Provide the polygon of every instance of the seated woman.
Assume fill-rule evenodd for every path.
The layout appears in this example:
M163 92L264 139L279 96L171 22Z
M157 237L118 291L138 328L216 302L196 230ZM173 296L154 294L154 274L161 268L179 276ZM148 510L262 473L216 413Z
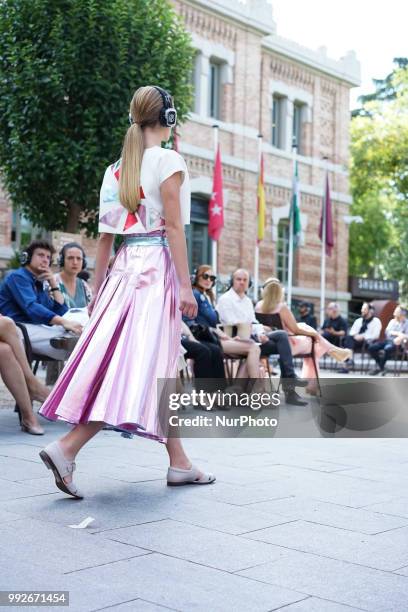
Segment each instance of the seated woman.
M0 315L0 373L3 380L19 407L21 415L21 428L23 432L35 435L43 435L44 431L38 422L37 418L32 409L32 400L44 402L50 392L34 375L29 366L19 334L16 326L12 319Z
M73 242L64 245L59 254L58 262L61 269L60 272L55 275L55 279L64 297L64 302L68 308L86 308L92 298L92 292L87 282L79 278L79 273L86 268L86 262L85 253L82 247L77 243Z
M248 340L243 341L237 337L232 338L217 328L218 320L218 315L214 307L215 301L212 289L215 283L216 277L213 273L210 265L201 265L197 270L193 283L193 292L198 304L198 311L196 319L192 320L186 320L188 325L199 324L209 327L214 332L218 335L223 352L226 354L239 357L245 357L245 363L241 365L237 375L240 378L261 378L261 372L259 362L260 350L258 345L254 341Z
M283 327L288 333L293 355L311 352L312 341L311 338L315 338L315 350L316 364L318 368L318 360L326 353L341 363L352 356L350 349L344 349L333 345L324 338L312 327L304 323L298 323L292 313L284 302L284 290L279 280L275 278L268 278L263 286L263 299L256 304L255 312L267 314L279 314ZM305 358L303 361L302 378L315 379L316 376L312 358ZM316 394L316 384L310 381L306 389L309 393Z

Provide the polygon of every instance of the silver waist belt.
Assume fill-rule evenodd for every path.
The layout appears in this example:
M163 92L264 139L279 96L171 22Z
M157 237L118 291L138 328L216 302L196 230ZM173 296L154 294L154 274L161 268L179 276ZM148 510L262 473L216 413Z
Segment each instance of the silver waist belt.
M168 241L166 237L162 236L131 236L123 238L126 245L137 246L168 246Z

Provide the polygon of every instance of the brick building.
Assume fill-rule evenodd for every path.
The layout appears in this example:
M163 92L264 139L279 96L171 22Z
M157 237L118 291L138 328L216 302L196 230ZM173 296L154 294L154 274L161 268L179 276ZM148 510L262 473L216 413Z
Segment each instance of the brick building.
M320 245L318 227L322 202L325 168L328 167L332 194L335 240L333 256L327 260L327 299L337 299L345 311L349 295L347 288L348 262L348 209L351 202L347 169L349 153L349 89L359 84L359 65L352 51L338 62L328 58L324 49L311 51L277 35L271 4L266 0L171 0L191 35L196 52L193 79L195 94L190 120L180 128L180 152L186 158L192 178L192 222L187 231L190 265L211 262L211 250L207 234L208 202L212 189L214 123L218 124L223 165L225 217L225 228L218 247L218 273L223 280L239 265L253 270L256 235L256 189L257 185L259 134L263 134L262 149L264 153L267 213L266 237L260 248L260 280L277 274L284 282L287 278L288 218L293 166L292 137L297 138L301 197L302 244L295 254L294 297L318 301L320 279ZM11 209L7 201L0 199L0 260L11 255ZM83 245L92 251L93 247L87 239Z

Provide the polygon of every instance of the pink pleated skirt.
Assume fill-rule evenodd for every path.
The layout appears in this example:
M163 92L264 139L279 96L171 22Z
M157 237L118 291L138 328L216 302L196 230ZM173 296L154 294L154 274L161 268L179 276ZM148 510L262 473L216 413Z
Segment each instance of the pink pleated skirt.
M142 244L125 243L120 247L109 275L100 289L91 317L66 365L50 395L38 413L50 420L63 420L73 424L101 421L116 428L166 443L166 428L159 414L158 380L176 378L181 332L181 312L179 308L179 286L168 246L157 242L156 234L156 242L150 245L148 235Z

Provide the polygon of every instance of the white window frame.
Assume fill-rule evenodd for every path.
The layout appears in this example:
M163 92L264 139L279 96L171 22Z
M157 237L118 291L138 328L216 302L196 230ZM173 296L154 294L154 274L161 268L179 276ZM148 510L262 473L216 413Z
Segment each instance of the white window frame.
M193 46L198 51L196 61L197 70L196 75L197 80L196 85L196 99L193 112L201 117L209 117L210 79L211 79L210 68L210 60L220 64L220 91L222 92L223 85L233 83L233 79L235 60L235 53L220 43L215 43L199 36L194 31L191 35ZM220 111L222 106L221 92L220 94Z
M280 149L289 152L292 150L293 124L294 104L296 103L303 106L302 113L302 122L312 122L313 96L307 91L291 86L284 82L271 80L269 86L271 113L270 115L272 119L273 102L273 98L277 96L283 98L285 102L285 107L283 111L282 125L281 127L282 141Z

